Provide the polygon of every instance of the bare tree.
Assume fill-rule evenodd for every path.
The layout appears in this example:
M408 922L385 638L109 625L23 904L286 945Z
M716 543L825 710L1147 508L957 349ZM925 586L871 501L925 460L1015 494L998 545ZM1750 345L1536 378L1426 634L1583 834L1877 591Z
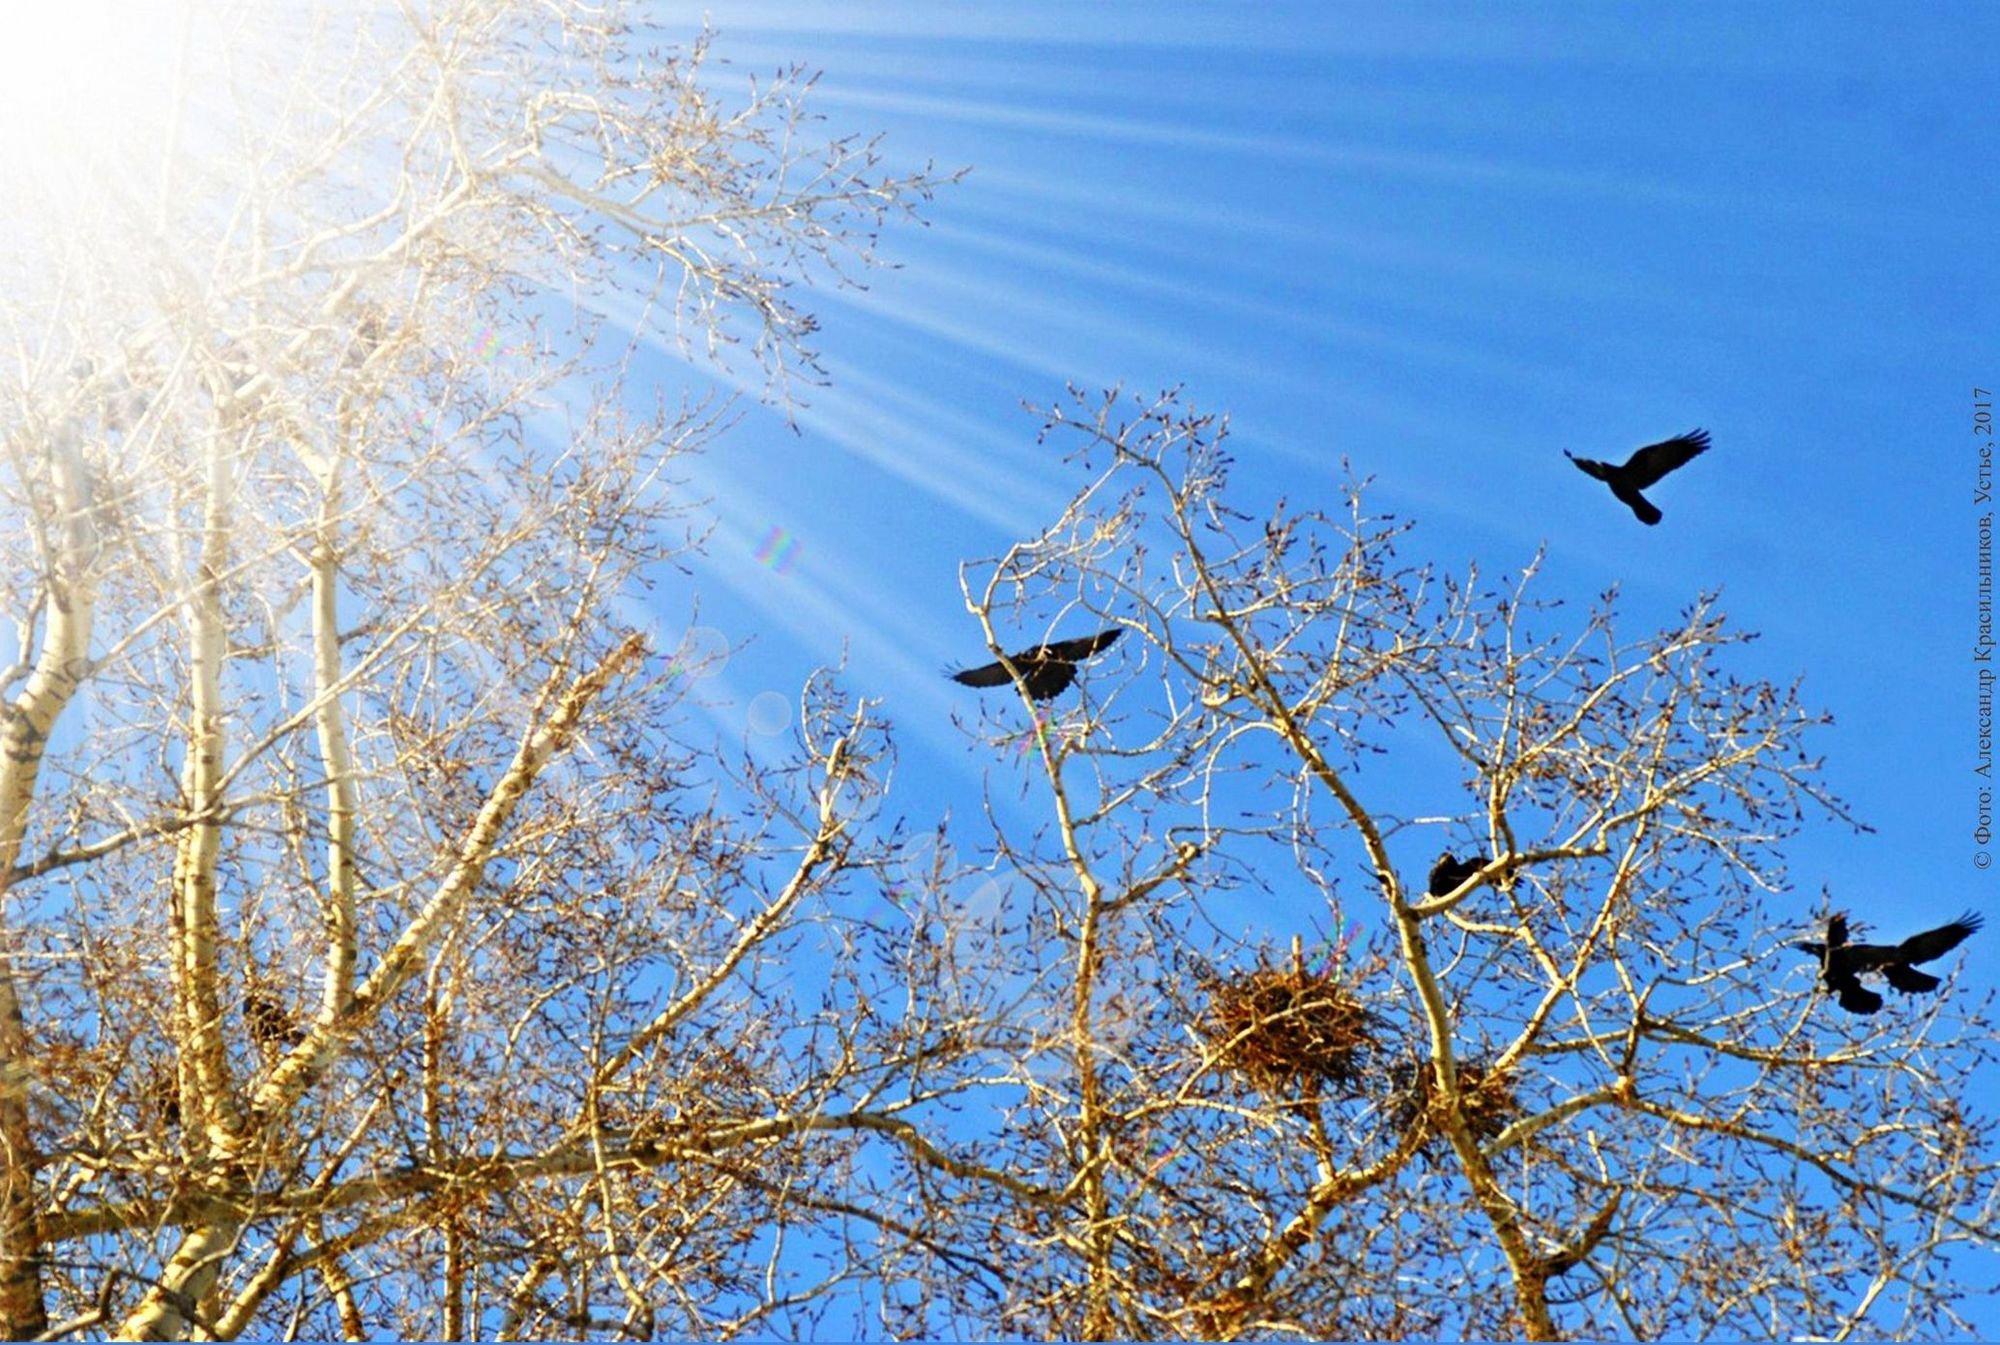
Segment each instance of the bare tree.
M13 1339L101 1330L136 1336L726 1333L813 1296L767 1280L801 1190L832 1188L852 1146L830 1139L796 1162L766 1159L797 1136L864 1129L824 1105L885 1067L799 1042L819 995L774 975L847 874L880 859L851 824L881 787L882 735L866 708L815 689L789 763L695 772L679 709L717 651L652 626L637 596L696 541L674 462L713 437L726 408L643 395L579 297L633 333L724 357L741 348L778 399L816 369L794 283L872 262L875 230L927 197L938 177L881 172L871 143L817 134L801 70L762 83L717 74L706 36L669 48L634 6L447 0L382 13L327 4L276 36L248 4L192 5L175 119L40 238L16 239L8 276L15 372L0 406L0 573L16 666L0 669L0 1330Z
M1611 595L1580 615L1537 597L1536 564L1498 583L1406 561L1409 525L1371 514L1351 482L1339 514L1232 500L1225 426L1165 398L1147 407L1076 396L1050 412L1046 436L1068 441L1092 476L1046 533L966 572L966 600L995 652L1114 622L1130 632L1051 710L1024 694L986 702L982 731L998 752L980 868L1003 891L961 909L1014 909L1021 933L980 943L983 982L1015 992L1016 1054L986 1063L980 1094L999 1117L982 1157L1013 1184L967 1184L933 1209L941 1246L978 1246L1007 1267L1002 1279L934 1273L914 1247L908 1276L950 1289L899 1326L1090 1338L1297 1336L1925 1336L1963 1334L1950 1251L1993 1245L1995 1161L1965 1084L1993 1055L1986 1007L1948 989L1871 1020L1833 1012L1786 941L1816 928L1825 911L1788 890L1782 847L1808 820L1852 824L1807 750L1820 715L1746 669L1745 643L1705 596L1656 633L1620 636ZM1325 912L1311 945L1271 936L1273 900L1307 896ZM1423 876L1442 849L1480 857L1476 874L1433 892Z
M9 236L12 372L0 411L0 576L0 1325L12 1336L636 1336L848 1331L858 1310L895 1332L1098 1336L1952 1333L1951 1250L1993 1239L1991 1143L1962 1086L1990 1051L1984 1007L1951 993L1866 1020L1828 1014L1809 963L1781 949L1825 914L1789 894L1781 847L1807 820L1848 820L1806 751L1820 717L1745 668L1744 642L1704 597L1661 632L1619 636L1610 598L1580 617L1538 598L1533 568L1501 585L1406 562L1406 527L1365 510L1240 512L1219 425L1178 406L1072 401L1049 416L1093 476L1047 533L968 573L967 602L994 654L1120 627L1059 698L990 692L980 730L997 751L985 835L885 813L895 759L879 708L815 680L787 757L747 759L692 740L684 713L718 650L655 624L637 598L699 540L674 464L717 432L727 407L636 395L624 331L730 361L779 401L817 374L796 282L870 264L875 229L926 198L933 175L885 175L868 143L817 135L799 71L751 87L717 76L706 39L659 47L638 6L443 0L357 21L329 4L274 50L249 5L194 5L187 110L41 237ZM1270 932L1273 895L1324 902L1312 947ZM1483 857L1477 873L1435 893L1421 877L1440 848Z

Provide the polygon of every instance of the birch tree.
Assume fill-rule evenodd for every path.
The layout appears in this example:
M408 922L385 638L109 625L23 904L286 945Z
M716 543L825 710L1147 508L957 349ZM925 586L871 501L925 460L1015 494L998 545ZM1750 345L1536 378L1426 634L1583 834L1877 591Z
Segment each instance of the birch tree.
M789 1033L818 1003L771 970L832 890L875 859L850 822L879 788L880 725L823 684L806 700L788 763L692 768L682 704L721 652L650 616L642 596L698 539L675 463L713 438L728 408L637 381L646 345L718 363L781 403L818 374L798 285L867 268L878 228L918 206L941 178L883 171L871 142L827 133L807 109L808 73L719 70L705 34L655 31L642 7L441 0L389 9L186 5L169 106L59 184L7 253L10 369L0 403L0 599L9 632L0 674L0 1332L16 1339L94 1332L144 1337L688 1334L747 1328L793 1293L757 1287L782 1238L787 1188L843 1161L838 1144L800 1162L764 1160L798 1134L844 1129L821 1105L875 1066L800 1047Z
M1226 424L1167 397L1149 405L1075 394L1049 411L1045 433L1084 482L1048 530L964 572L969 615L995 651L1115 625L1127 631L1060 702L993 692L969 727L990 757L989 833L956 840L1021 928L1018 940L982 940L984 978L1015 990L1016 1054L987 1064L988 1161L1014 1185L969 1184L936 1209L942 1245L981 1245L1008 1268L1003 1279L906 1270L951 1292L901 1322L906 1330L1085 1338L1924 1337L1966 1332L1955 1311L1993 1250L1995 1169L1990 1123L1967 1087L1993 1056L1987 1006L1954 987L1856 1019L1816 991L1817 964L1786 944L1816 936L1832 903L1785 868L1786 845L1808 826L1859 826L1825 782L1813 745L1824 715L1755 671L1752 646L1706 594L1656 631L1622 632L1614 593L1579 611L1548 595L1536 561L1501 576L1411 561L1424 530L1370 510L1362 482L1315 477L1329 510L1246 500L1232 481ZM1427 873L1446 851L1468 868L1439 885Z
M1853 823L1812 756L1822 715L1767 678L1712 596L1634 636L1611 595L1581 611L1550 598L1534 564L1500 579L1411 561L1423 534L1370 511L1360 483L1314 479L1324 510L1241 498L1222 425L1179 404L1071 398L1048 415L1084 484L1049 530L966 572L967 625L996 653L1111 626L1127 632L1056 702L997 687L966 718L991 786L977 824L898 805L884 708L815 678L783 759L737 755L692 736L687 709L721 652L647 605L699 541L676 465L719 433L729 408L639 383L640 342L718 364L781 404L819 375L798 283L867 268L877 228L920 205L940 178L897 174L811 119L803 71L755 82L719 67L706 36L654 32L642 7L446 0L362 16L328 5L279 31L249 5L188 5L170 107L43 198L10 196L7 384L0 411L0 1323L11 1337L842 1335L1241 1336L1954 1334L1958 1257L1992 1248L1992 1141L1965 1084L1991 1053L1984 1006L1949 988L1863 1021L1831 1011L1790 942L1844 902L1784 867L1800 828ZM1436 892L1426 870L1443 849L1476 863Z

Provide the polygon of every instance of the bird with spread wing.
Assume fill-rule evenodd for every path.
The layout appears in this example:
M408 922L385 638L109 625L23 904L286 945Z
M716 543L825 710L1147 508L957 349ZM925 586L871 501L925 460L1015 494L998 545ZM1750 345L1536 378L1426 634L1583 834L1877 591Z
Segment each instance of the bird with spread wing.
M1123 628L1114 627L1092 635L1041 645L1025 651L1008 654L1004 660L947 674L956 682L971 687L988 688L1008 685L1013 680L1008 664L1012 665L1028 695L1035 700L1047 700L1058 696L1075 681L1080 663L1105 649L1123 633Z
M1621 465L1580 458L1564 450L1565 454L1580 471L1608 484L1615 497L1629 506L1642 523L1655 526L1663 518L1663 513L1640 493L1710 448L1707 430L1697 428L1681 436L1648 445L1637 450Z
M1795 941L1792 946L1820 958L1823 982L1845 1010L1858 1014L1872 1014L1883 1008L1883 996L1862 986L1858 978L1862 974L1881 973L1892 987L1906 994L1935 992L1942 983L1938 977L1915 970L1912 964L1929 962L1947 953L1984 924L1981 915L1969 912L1950 923L1919 933L1893 945L1849 943L1846 916L1834 913L1828 920L1825 941Z

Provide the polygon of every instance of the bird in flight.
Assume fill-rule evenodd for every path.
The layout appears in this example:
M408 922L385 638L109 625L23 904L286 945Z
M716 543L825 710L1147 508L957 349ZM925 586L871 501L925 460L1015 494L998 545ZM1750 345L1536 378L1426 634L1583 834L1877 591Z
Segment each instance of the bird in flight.
M1578 457L1564 449L1565 454L1579 470L1609 485L1614 496L1631 508L1640 521L1648 525L1657 525L1664 515L1639 492L1654 485L1669 473L1683 466L1710 447L1707 430L1697 428L1687 434L1639 448L1622 466Z
M1486 862L1483 856L1474 856L1462 861L1455 859L1451 851L1447 850L1441 854L1429 873L1427 891L1428 895L1436 897L1448 894L1482 868Z
M1046 644L1008 655L1006 660L950 673L952 680L967 686L986 688L1008 685L1012 680L1006 663L1011 662L1029 696L1035 700L1049 700L1059 695L1070 686L1077 676L1079 663L1105 649L1123 633L1123 627L1104 630L1094 635Z
M1895 989L1908 994L1936 992L1941 983L1940 978L1915 970L1912 964L1932 961L1952 949L1983 925L1983 916L1970 912L1947 924L1912 936L1899 944L1883 945L1849 943L1846 916L1837 913L1829 917L1825 942L1799 941L1792 945L1821 959L1823 982L1849 1013L1872 1014L1883 1008L1883 997L1859 984L1860 974L1880 972Z

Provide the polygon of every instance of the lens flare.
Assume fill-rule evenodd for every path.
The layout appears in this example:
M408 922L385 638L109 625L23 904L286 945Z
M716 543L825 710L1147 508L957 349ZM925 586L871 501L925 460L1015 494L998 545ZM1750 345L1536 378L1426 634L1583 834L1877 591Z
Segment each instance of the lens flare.
M799 547L798 540L781 527L775 525L770 528L755 555L757 561L780 575L787 573L797 558Z

